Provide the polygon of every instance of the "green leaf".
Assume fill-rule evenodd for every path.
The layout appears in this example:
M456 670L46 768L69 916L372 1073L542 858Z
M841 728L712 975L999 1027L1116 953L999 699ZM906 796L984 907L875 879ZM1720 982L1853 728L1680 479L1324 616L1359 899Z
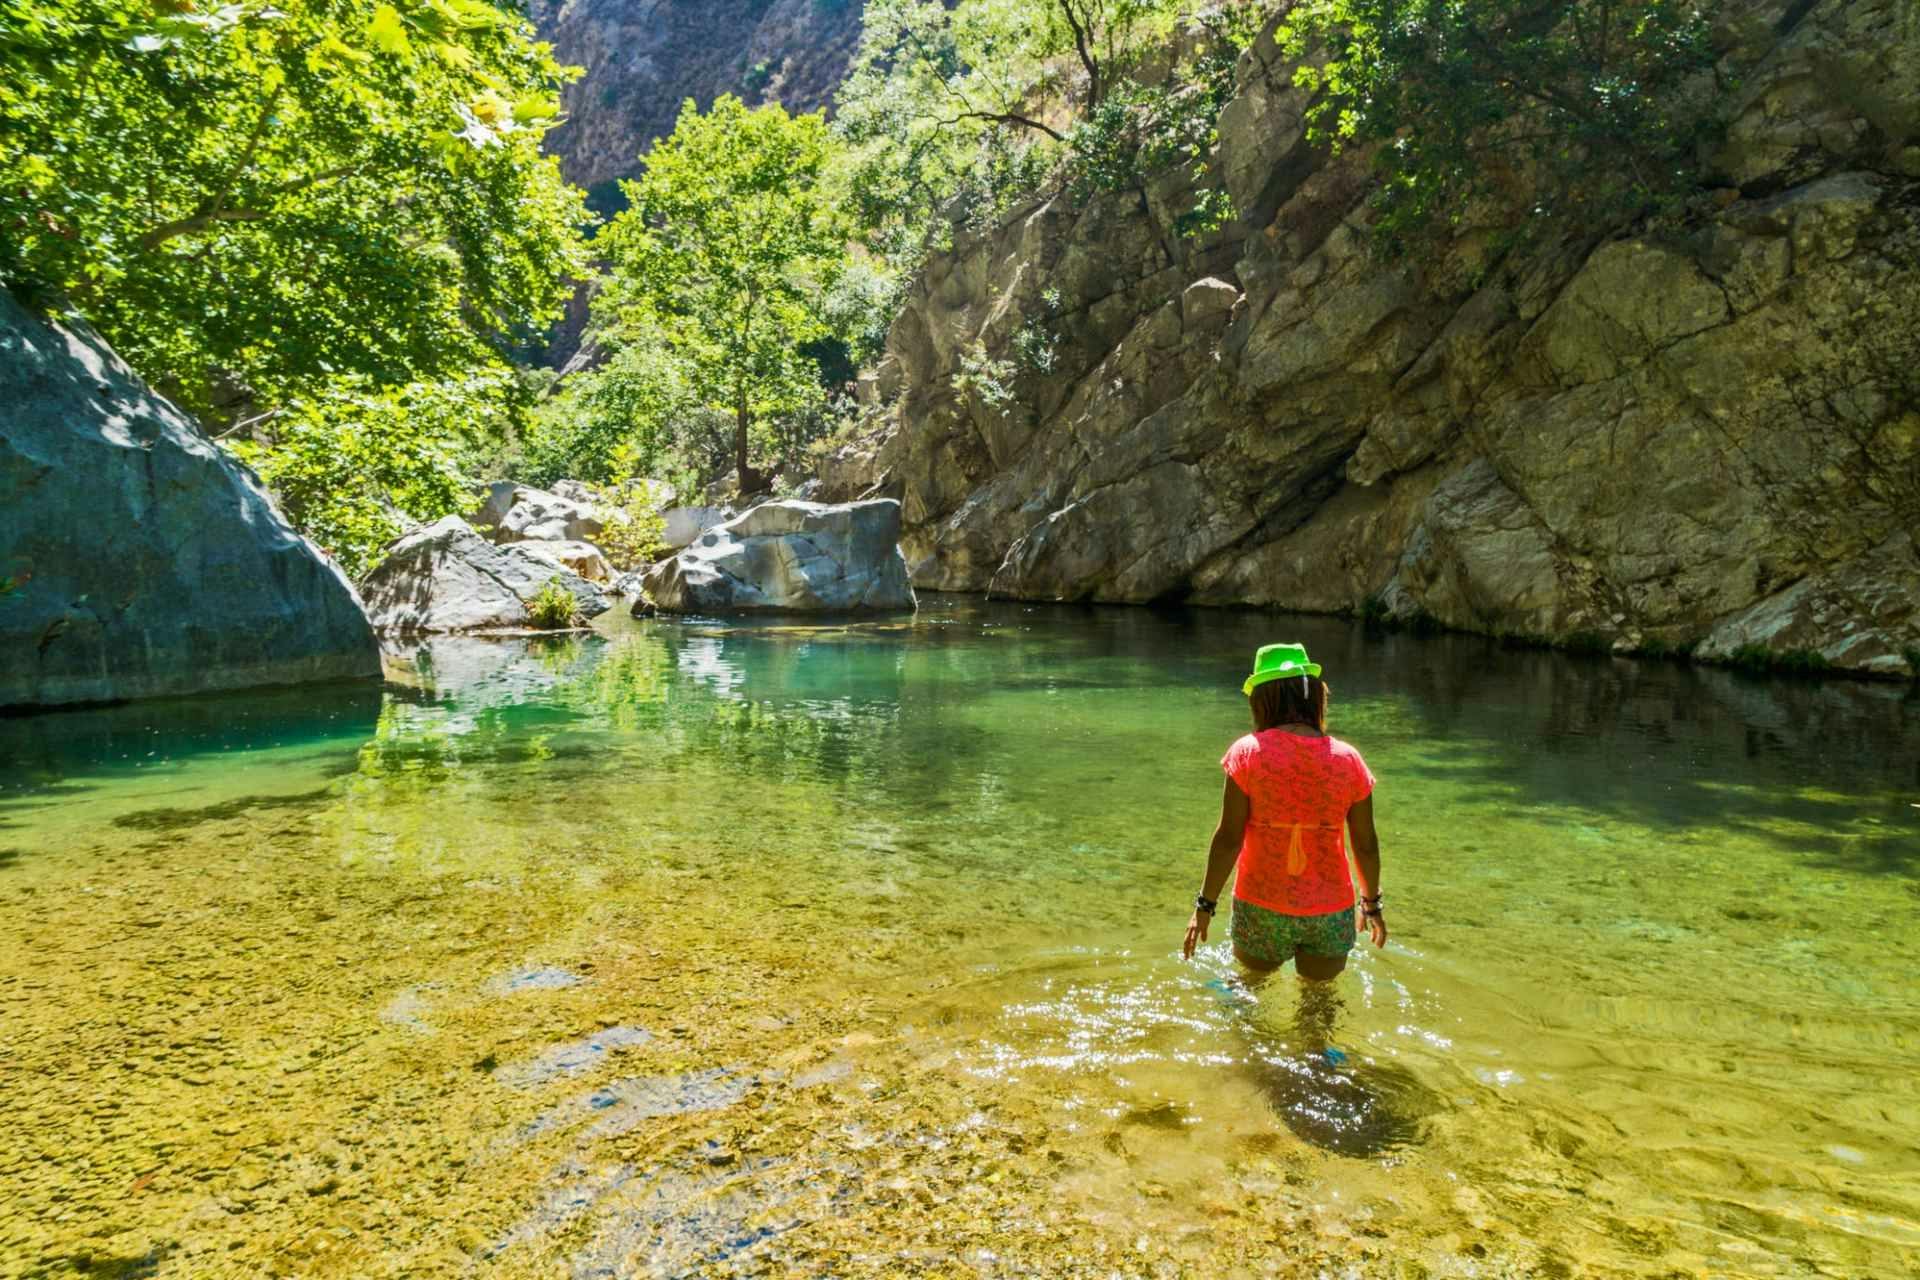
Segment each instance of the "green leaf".
M374 46L383 52L395 56L405 56L411 52L411 44L404 22L396 9L391 4L380 4L375 10L367 28L368 37Z
M531 124L555 118L559 114L560 106L558 100L548 96L528 96L520 99L513 104L512 115L516 123Z

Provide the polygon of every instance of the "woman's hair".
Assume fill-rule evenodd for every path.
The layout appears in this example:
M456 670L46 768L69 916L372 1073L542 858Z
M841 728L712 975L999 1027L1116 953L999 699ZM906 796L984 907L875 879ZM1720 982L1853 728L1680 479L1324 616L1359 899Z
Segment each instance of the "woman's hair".
M1325 733L1327 709L1330 701L1330 688L1324 680L1312 677L1280 677L1256 686L1248 697L1256 733L1290 723L1313 725L1320 733Z

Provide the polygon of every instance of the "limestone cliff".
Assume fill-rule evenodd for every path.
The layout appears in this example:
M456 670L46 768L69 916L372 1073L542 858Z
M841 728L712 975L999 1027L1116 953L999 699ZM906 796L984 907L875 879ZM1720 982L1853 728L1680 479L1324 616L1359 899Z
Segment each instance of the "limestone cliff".
M1487 259L1487 235L1469 235L1420 263L1387 266L1367 252L1364 163L1322 155L1303 138L1303 98L1269 39L1250 51L1222 125L1220 163L1239 221L1207 240L1181 239L1168 229L1183 194L1177 175L1135 195L1039 201L932 261L913 289L872 385L888 410L881 431L827 462L823 497L898 496L915 585L1028 598L1233 603L1427 617L1467 630L1729 656L1742 649L1816 650L1837 667L1904 675L1920 646L1920 14L1910 0L1800 1L1729 4L1723 39L1745 69L1709 163L1718 204L1689 228ZM1004 362L1011 394L982 394L981 360Z

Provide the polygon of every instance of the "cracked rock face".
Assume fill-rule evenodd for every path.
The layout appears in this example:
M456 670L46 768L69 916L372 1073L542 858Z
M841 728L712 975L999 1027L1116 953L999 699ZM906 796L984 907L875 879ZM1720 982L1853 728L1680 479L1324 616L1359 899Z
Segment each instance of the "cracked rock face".
M99 338L82 326L44 322L0 290L0 586L13 579L16 589L0 594L0 708L109 701L380 675L378 644L351 586L337 568L285 523L254 475L206 438L186 414L148 388Z
M534 0L527 8L541 38L551 41L561 62L583 67L585 73L565 94L565 120L552 134L548 147L561 159L568 181L590 188L636 173L639 158L655 139L670 134L685 99L694 99L704 111L719 94L733 91L749 103L778 100L795 113L824 106L843 75L860 33L863 4L836 0Z
M450 516L397 540L361 585L370 618L383 633L410 634L516 629L529 625L526 604L551 581L558 580L575 598L580 614L590 619L611 607L599 588L550 557L548 546L522 543L494 546L458 516Z
M660 610L678 613L719 613L745 611L847 612L858 611L910 611L917 606L899 545L901 520L899 504L888 499L833 505L794 501L768 502L706 532L676 556L650 569L644 582L647 594Z
M1421 261L1387 265L1369 253L1365 223L1369 173L1357 156L1329 162L1302 141L1301 99L1269 38L1243 61L1241 89L1223 116L1220 163L1239 221L1198 241L1174 235L1165 211L1179 206L1178 175L1141 194L1040 201L933 259L911 292L869 393L890 405L881 430L825 464L823 496L895 495L904 513L903 545L916 586L1027 598L1257 605L1430 617L1455 628L1542 638L1594 638L1620 647L1813 649L1837 666L1896 675L1920 646L1919 572L1897 535L1920 524L1920 74L1920 28L1894 4L1744 4L1726 39L1748 60L1725 142L1708 165L1719 196L1709 216L1684 231L1492 255L1493 227L1473 229ZM1009 368L1003 395L981 396L981 352Z

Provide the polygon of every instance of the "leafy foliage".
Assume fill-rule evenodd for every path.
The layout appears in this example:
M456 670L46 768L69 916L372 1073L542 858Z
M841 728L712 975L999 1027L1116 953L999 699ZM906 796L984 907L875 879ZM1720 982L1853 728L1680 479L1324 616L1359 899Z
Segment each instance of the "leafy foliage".
M1151 172L1177 164L1191 165L1204 183L1196 214L1181 227L1192 231L1218 222L1224 207L1204 185L1218 114L1231 87L1235 57L1252 36L1267 5L1243 0L1211 5L1192 0L958 0L873 0L866 9L862 42L839 98L836 127L852 148L846 178L852 203L875 251L908 268L955 223L987 224L1036 192L1063 167L1078 194L1133 187Z
M565 277L579 266L580 199L537 148L565 77L515 9L481 0L284 0L210 4L187 0L0 0L0 227L0 274L11 284L64 291L130 361L200 412L222 407L236 384L268 397L347 373L390 386L472 367L512 335L555 315Z
M653 559L663 544L665 524L658 510L655 486L645 480L636 479L613 484L589 485L589 490L603 521L603 529L594 541L617 569L628 570Z
M1301 61L1294 82L1319 94L1308 114L1311 136L1334 147L1373 146L1382 181L1375 200L1380 244L1397 253L1426 233L1459 225L1481 201L1526 205L1533 214L1591 229L1676 208L1697 185L1696 154L1715 86L1710 31L1715 0L1299 0L1277 32L1282 52Z
M534 628L544 630L563 630L579 626L582 620L575 596L556 578L549 580L533 598L527 601L525 606L529 623Z
M698 411L683 365L658 331L641 325L616 344L608 334L604 344L614 347L604 364L564 378L556 393L535 408L515 475L533 484L548 485L565 477L598 482L619 481L636 472L663 477L681 469L679 432L687 419Z
M756 445L765 451L771 422L809 410L823 396L818 367L807 346L832 335L824 301L843 270L849 231L823 180L831 143L821 114L790 116L777 103L751 110L727 94L704 115L688 101L671 136L653 146L640 178L623 186L632 206L612 221L598 241L613 265L612 281L595 302L600 329L631 349L636 339L657 338L676 358L693 402L733 415L733 461L742 492L756 491L766 479L749 464Z
M276 495L287 518L337 560L350 577L359 578L376 565L383 548L403 531L406 517L426 521L467 510L473 503L457 462L457 442L487 430L490 417L496 425L515 413L518 389L511 377L492 373L454 382L411 384L400 389L375 390L341 386L291 401L260 426L258 438L231 443L231 450L254 467Z

